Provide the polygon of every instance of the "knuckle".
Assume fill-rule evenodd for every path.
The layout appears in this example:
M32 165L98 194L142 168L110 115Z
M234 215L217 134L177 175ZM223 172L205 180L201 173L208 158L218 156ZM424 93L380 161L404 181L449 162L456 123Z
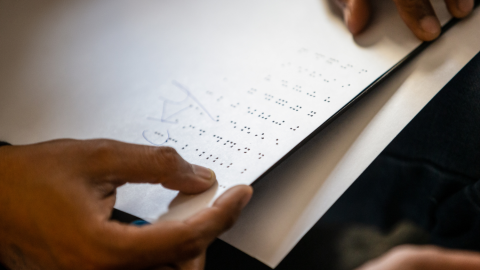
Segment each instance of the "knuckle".
M105 139L98 139L94 140L89 141L92 145L93 150L91 150L93 157L101 160L109 158L115 150L115 146L113 142L113 141Z
M167 168L170 168L175 169L180 165L181 161L180 157L175 149L171 147L155 147L153 151L154 156L158 163Z
M223 230L227 230L231 228L235 223L237 219L237 215L238 216L236 211L232 212L230 212L224 213L226 212L219 209L215 209L216 213L215 211L216 216L222 216L223 218Z
M205 244L202 235L199 231L187 226L184 226L182 234L184 235L184 240L180 248L180 253L186 258L192 258L196 257L202 253L205 248Z

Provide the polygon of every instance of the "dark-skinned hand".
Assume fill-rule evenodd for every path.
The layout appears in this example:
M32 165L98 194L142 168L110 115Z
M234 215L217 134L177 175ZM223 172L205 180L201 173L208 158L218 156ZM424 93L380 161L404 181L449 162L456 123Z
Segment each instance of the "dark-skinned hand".
M402 19L411 30L420 40L429 41L436 39L441 32L441 28L440 23L435 13L430 0L393 0ZM350 32L355 35L364 30L367 26L371 16L371 0L332 0L342 9L345 23ZM474 5L474 0L445 0L446 6L453 17L462 18L468 15L472 12Z
M160 184L167 188L190 194L200 193L210 188L216 181L215 175L210 169L190 164L180 157L174 149L166 147L154 147L128 144L109 140L58 140L33 145L0 147L0 261L10 269L83 269L171 269L194 270L203 269L206 248L216 237L233 225L241 210L248 202L252 193L251 187L239 186L228 190L210 207L184 221L158 222L140 227L109 220L116 197L116 188L128 182Z
M358 270L475 270L480 269L480 254L475 252L466 251L448 250L433 246L420 247L407 245L394 248L385 255L369 262L357 269Z

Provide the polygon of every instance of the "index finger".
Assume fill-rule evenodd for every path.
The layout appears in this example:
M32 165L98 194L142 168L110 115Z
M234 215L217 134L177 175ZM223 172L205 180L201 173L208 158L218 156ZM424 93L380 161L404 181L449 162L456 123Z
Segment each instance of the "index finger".
M161 184L167 188L181 191L189 194L202 192L208 189L215 183L216 179L214 172L207 168L197 165L191 164L182 158L174 148L130 144L112 140L100 140L90 140L78 143L78 147L81 147L81 155L76 155L83 160L77 163L82 165L77 169L89 178L97 180L113 182L118 186L127 182Z

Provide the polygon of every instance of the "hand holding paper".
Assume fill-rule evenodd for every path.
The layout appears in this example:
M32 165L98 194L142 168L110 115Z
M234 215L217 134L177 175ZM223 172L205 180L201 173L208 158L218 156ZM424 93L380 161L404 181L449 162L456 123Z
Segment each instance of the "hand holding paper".
M430 0L394 0L400 15L405 23L420 40L427 41L431 41L438 37L441 31L440 23L435 13ZM370 0L334 0L343 11L345 22L350 32L355 35L359 33L367 27L371 14ZM470 14L474 6L474 0L445 0L445 3L451 15L457 18L463 18Z
M59 140L39 144L23 146L5 146L0 149L0 214L2 218L0 225L0 259L10 269L153 269L203 269L205 249L220 234L232 226L242 209L251 198L252 188L245 186L235 187L224 194L209 208L184 221L159 222L141 227L122 224L109 220L116 197L116 188L127 182L161 184L166 187L188 193L199 193L211 187L215 182L215 175L210 170L186 163L173 149L135 145L106 140L77 141L73 140Z

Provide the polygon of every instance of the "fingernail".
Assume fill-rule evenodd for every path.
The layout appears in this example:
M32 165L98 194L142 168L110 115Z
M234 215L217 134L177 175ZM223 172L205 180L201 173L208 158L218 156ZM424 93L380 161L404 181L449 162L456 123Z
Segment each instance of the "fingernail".
M215 173L210 169L197 165L193 165L193 170L195 174L196 175L205 180L212 182L214 182L216 179Z
M457 0L457 7L460 11L464 13L468 13L472 10L474 5L474 1L472 0Z
M428 33L433 34L439 34L440 32L440 25L437 19L433 16L427 16L423 18L422 18L420 22L420 25L423 30Z

